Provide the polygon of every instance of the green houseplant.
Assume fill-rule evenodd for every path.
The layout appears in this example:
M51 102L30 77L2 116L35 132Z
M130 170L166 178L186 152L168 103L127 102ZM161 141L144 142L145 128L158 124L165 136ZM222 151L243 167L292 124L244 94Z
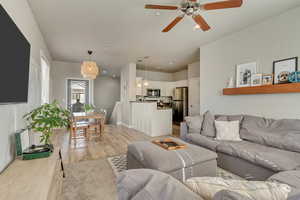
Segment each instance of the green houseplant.
M84 109L86 113L88 113L94 110L96 108L91 104L84 104Z
M47 145L50 145L50 138L53 133L53 129L56 128L68 128L70 123L70 112L59 105L57 101L52 102L54 103L48 104L44 104L28 113L28 114L24 115L24 119L25 119L28 125L27 127L28 129L33 131L42 133L41 138L41 142L43 142Z

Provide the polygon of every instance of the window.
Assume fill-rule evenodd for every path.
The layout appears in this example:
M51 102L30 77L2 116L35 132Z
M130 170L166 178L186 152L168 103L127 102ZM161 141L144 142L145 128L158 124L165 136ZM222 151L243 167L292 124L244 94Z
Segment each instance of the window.
M50 68L48 64L48 63L44 57L41 57L41 102L42 104L49 103L49 95L50 75Z

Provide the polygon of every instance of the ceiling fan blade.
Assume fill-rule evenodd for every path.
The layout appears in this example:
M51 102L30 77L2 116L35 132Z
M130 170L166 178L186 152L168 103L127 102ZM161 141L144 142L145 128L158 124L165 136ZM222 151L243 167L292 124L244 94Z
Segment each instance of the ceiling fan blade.
M210 27L207 23L205 19L200 15L196 15L194 16L193 17L194 21L198 24L203 31L207 31L211 28Z
M146 6L145 4L145 9L155 9L170 10L176 10L179 8L176 6L172 6L158 5L153 5L147 4Z
M219 2L209 3L202 5L201 4L201 9L206 10L214 10L219 9L232 8L241 7L243 3L243 0L226 0L228 1L223 1Z
M178 16L178 17L174 19L176 20L173 20L165 29L164 28L162 32L166 32L170 31L173 27L183 19L183 16Z

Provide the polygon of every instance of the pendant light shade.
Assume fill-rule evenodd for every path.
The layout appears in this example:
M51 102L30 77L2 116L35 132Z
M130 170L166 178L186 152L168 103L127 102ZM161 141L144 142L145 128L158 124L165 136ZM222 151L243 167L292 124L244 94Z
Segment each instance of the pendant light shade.
M84 61L81 66L81 73L84 78L91 79L91 80L96 79L96 78L99 74L99 69L96 63L96 62L89 60L91 61ZM88 51L88 54L91 56L93 52L92 51Z

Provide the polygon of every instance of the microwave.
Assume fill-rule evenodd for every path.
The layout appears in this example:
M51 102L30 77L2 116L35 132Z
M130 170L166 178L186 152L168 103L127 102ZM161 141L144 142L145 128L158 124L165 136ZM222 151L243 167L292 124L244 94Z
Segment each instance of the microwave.
M150 97L160 97L160 89L147 89L147 96Z

